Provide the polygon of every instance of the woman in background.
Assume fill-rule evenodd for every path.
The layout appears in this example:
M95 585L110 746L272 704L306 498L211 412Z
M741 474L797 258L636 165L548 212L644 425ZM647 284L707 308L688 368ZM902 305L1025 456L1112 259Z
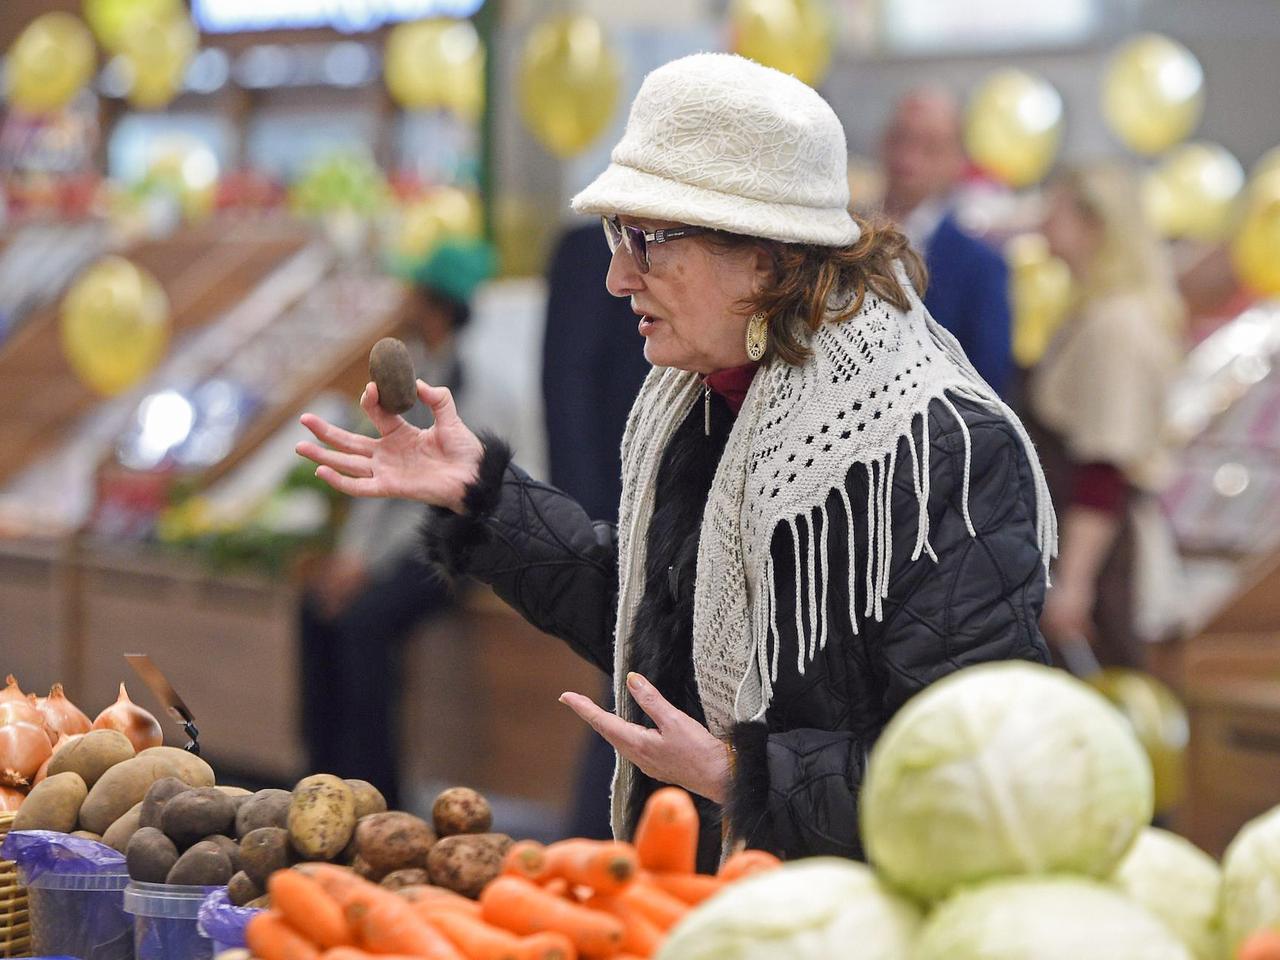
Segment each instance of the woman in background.
M1147 612L1155 599L1146 582L1157 578L1169 597L1171 561L1172 547L1153 496L1168 478L1170 458L1165 432L1165 401L1180 359L1183 310L1165 250L1143 213L1140 187L1131 170L1118 165L1102 164L1069 171L1054 184L1043 229L1053 253L1068 264L1077 288L1077 303L1029 379L1029 417L1060 517L1060 551L1041 624L1046 637L1058 650L1081 638L1089 640L1101 664L1140 667L1144 661L1142 641L1159 630Z

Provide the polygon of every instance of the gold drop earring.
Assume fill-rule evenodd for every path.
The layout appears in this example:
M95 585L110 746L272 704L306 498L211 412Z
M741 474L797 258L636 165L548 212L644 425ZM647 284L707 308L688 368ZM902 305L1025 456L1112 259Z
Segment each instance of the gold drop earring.
M759 362L765 354L768 340L768 330L766 313L758 312L751 316L748 322L746 333L746 350L748 358L753 362Z

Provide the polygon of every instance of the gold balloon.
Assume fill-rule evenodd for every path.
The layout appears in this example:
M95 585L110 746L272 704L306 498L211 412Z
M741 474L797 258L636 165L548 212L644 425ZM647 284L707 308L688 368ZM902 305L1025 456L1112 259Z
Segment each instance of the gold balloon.
M422 259L441 241L448 238L478 238L482 231L482 213L479 200L474 194L455 188L443 188L405 207L400 214L394 232L391 248L393 255L412 262Z
M1271 173L1280 171L1280 147L1275 147L1262 156L1257 162L1252 171L1252 176L1255 182L1260 181Z
M159 19L169 19L186 14L182 0L83 0L82 6L84 17L104 48L113 53L120 52L123 38L131 21L138 16Z
M589 16L562 16L547 21L534 28L526 41L519 68L519 90L521 114L528 128L541 143L558 156L567 157L579 153L600 136L613 120L621 88L620 70L600 24Z
M148 374L164 354L169 335L169 305L165 293L154 277L122 257L108 256L98 261L76 280L62 301L60 330L63 350L70 364L82 381L99 393L110 396L128 389Z
M138 109L153 110L165 107L181 92L187 68L198 47L198 33L186 15L174 17L159 17L148 15L136 15L128 21L120 41L120 51L131 78L131 85L127 95L129 102Z
M730 10L733 51L762 64L792 75L809 85L816 86L825 76L831 64L833 30L827 10L819 0L733 0Z
M1156 154L1185 139L1197 127L1203 112L1203 70L1197 59L1185 46L1163 35L1143 34L1121 46L1112 57L1103 80L1103 114L1112 131L1128 148L1145 155Z
M1072 283L1070 272L1065 262L1051 254L1046 240L1041 234L1026 234L1013 238L1006 247L1005 254L1010 270L1010 298L1013 317L1013 351L1016 362L1025 369L1032 367L1039 361L1067 314L1071 303Z
M469 120L480 116L484 98L484 48L472 23L466 20L435 19L402 24L392 30L385 47L384 78L389 92L403 106L409 109L448 108Z
M1159 232L1166 237L1217 240L1225 234L1230 223L1235 202L1245 184L1245 174L1238 160L1224 148L1213 143L1197 142L1178 146L1164 158L1160 165L1148 174L1143 186L1143 201L1148 217Z
M1121 668L1106 668L1088 681L1127 718L1150 760L1154 777L1155 813L1166 813L1176 806L1185 791L1185 756L1189 735L1188 719L1184 706L1167 686L1151 675L1136 670Z
M91 79L96 63L96 55L92 35L82 22L70 13L52 12L37 17L22 32L9 50L5 62L5 84L9 101L19 109L31 113L44 113L57 110L66 105Z
M1045 80L1020 70L1006 69L992 74L975 93L968 106L965 127L965 146L972 160L988 174L1013 187L1027 186L1041 180L1052 165L1060 146L1063 122L1063 103L1056 89Z
M1242 283L1261 296L1280 297L1280 169L1267 172L1255 180L1248 191L1247 203L1242 222L1232 244L1232 258L1236 273Z

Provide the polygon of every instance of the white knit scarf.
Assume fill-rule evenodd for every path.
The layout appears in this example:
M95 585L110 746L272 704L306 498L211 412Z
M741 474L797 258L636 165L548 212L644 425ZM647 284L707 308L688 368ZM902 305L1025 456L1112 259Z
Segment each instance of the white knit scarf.
M825 323L809 341L814 355L798 368L776 360L759 371L749 389L715 473L701 525L695 584L692 654L699 695L710 732L725 740L735 722L760 720L770 704L781 655L794 656L801 675L828 638L827 605L829 538L846 535L851 559L857 537L863 539L869 559L863 583L856 583L852 561L848 569L849 623L856 634L861 618L882 619L882 600L888 595L894 522L917 525L913 561L925 554L936 560L929 539L929 404L937 400L955 417L964 438L966 460L962 504L970 535L975 535L968 513L970 437L952 398L963 397L1001 412L1021 437L1036 481L1038 542L1047 567L1057 543L1056 521L1039 461L1020 421L973 369L956 340L930 317L901 269L897 276L911 299L906 313L869 294L858 314L841 323ZM639 711L624 687L634 621L644 588L645 557L658 471L669 441L705 389L699 374L657 367L648 376L633 407L622 445L623 487L618 529L619 587L614 673L618 716L636 723ZM919 510L914 518L892 516L892 481L902 438L910 452ZM614 781L611 817L617 835L629 833L626 808L635 767L619 755ZM794 583L777 584L770 548L776 529L789 526L796 573ZM777 621L778 589L795 591L797 650L781 651ZM867 471L867 504L850 504L845 480L852 469ZM843 498L848 530L834 531L827 522L826 504L832 492ZM808 587L800 597L802 562Z

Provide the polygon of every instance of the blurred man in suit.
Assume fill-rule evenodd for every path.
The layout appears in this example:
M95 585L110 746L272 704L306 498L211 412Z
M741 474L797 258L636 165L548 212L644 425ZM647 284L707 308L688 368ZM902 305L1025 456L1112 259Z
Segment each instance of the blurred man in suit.
M962 143L960 106L953 96L941 89L919 88L900 98L881 139L881 155L885 178L884 212L901 226L915 248L925 256L930 278L925 303L933 316L957 338L977 371L998 391L1004 394L1011 388L1011 319L1008 295L1008 270L999 253L961 229L953 213L953 194L965 172L967 163Z

